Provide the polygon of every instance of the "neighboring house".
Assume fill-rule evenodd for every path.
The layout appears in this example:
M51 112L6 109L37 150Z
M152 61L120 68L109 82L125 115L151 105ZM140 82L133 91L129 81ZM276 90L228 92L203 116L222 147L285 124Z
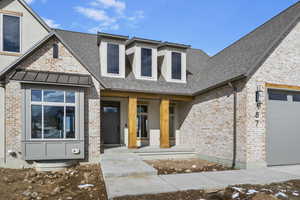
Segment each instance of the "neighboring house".
M84 162L99 162L103 146L124 145L130 148L149 146L168 148L173 145L181 145L193 147L202 158L229 164L236 160L236 167L248 168L272 165L299 164L300 140L299 128L300 106L300 3L295 4L222 51L211 57L200 50L194 49L187 45L159 41L104 33L90 34L51 29L21 0L0 0L0 81L0 166L17 168L34 166L35 162L47 162L73 160Z

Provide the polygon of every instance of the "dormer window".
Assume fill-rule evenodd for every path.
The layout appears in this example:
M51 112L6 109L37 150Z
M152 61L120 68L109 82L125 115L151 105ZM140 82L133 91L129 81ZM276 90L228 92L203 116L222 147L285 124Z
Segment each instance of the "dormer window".
M2 40L0 44L2 43L0 50L2 51L9 52L19 53L21 51L21 47L20 40L21 42L20 36L21 38L20 29L20 17L18 16L14 16L2 14L2 24L1 22L1 14L0 17L0 27L2 30Z
M141 49L141 76L148 77L152 77L152 49L142 48Z
M181 62L182 64L181 57L181 53L173 52L172 53L172 79L179 80L181 80L182 76L181 78L182 73L182 69Z
M119 74L119 45L108 43L107 46L107 73L114 74Z

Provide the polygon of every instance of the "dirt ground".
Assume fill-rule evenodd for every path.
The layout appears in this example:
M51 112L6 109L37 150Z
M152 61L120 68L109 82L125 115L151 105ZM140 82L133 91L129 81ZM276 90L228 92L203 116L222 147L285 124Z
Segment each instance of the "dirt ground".
M9 169L0 169L0 200L107 200L104 182L101 173L99 165L84 165L70 168L60 172L55 172L39 173L32 169L17 170ZM84 186L80 190L79 186ZM90 185L83 185L85 184L92 184Z
M144 161L147 163L154 167L154 168L158 170L158 175L170 174L187 173L198 172L213 171L217 171L232 170L231 168L223 166L219 164L214 163L199 159L176 160L170 160L172 159L168 160L158 160Z
M229 187L224 190L206 191L191 191L153 195L131 196L119 198L115 198L114 200L300 200L299 191L300 193L300 180L295 180L282 183L273 184L267 185L247 185L235 186Z
M105 185L102 177L101 170L99 165L85 165L63 170L65 171L57 172L39 173L31 169L18 170L6 169L0 169L0 200L107 200ZM115 198L115 200L300 200L300 180L295 180L281 183L266 185L241 185L229 187L223 190L212 190L208 191L198 190L182 192L160 194L154 195L129 196L125 197ZM91 184L90 187L80 188L77 186L84 186L84 184Z

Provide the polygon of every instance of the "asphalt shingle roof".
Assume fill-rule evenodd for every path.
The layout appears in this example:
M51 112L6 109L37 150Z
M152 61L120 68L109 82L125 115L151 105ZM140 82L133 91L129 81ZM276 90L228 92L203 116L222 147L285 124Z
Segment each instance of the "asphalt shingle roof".
M185 95L195 95L207 90L237 79L249 76L260 66L269 55L285 37L299 21L300 13L300 1L290 7L228 47L212 57L200 50L189 48L187 51L187 83L171 83L164 80L163 76L159 73L158 81L137 80L130 69L125 79L105 77L101 76L101 73L99 48L97 44L97 34L89 34L55 29L54 31L73 52L80 61L84 63L85 67L108 89L117 90L142 92L172 94ZM0 73L1 75L9 70L21 60L19 60Z
M198 73L194 78L193 83L197 85L194 88L196 92L209 88L226 81L239 77L248 76L259 67L272 51L284 38L296 24L299 20L300 12L300 1L276 16L228 47L209 59L208 64L204 71Z
M91 34L75 32L56 29L54 30L73 51L84 63L89 69L89 70L95 77L100 78L100 65L99 52L99 48L97 45L97 35L95 34Z

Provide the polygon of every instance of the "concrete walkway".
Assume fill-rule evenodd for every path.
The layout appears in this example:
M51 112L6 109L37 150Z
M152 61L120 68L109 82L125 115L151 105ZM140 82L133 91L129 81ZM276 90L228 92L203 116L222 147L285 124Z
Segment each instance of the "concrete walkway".
M194 173L186 174L164 175L160 176L156 175L129 176L125 177L106 177L105 180L109 199L116 197L131 195L154 194L181 191L191 190L214 189L221 189L231 185L244 184L268 184L276 182L281 182L296 179L300 179L300 166L284 166L282 167L276 167L260 169L227 171L214 172Z
M102 155L101 160L101 166L104 179L109 178L123 177L134 176L142 176L157 175L157 170L153 168L153 167L142 161L142 159L137 155L133 153L106 153Z

